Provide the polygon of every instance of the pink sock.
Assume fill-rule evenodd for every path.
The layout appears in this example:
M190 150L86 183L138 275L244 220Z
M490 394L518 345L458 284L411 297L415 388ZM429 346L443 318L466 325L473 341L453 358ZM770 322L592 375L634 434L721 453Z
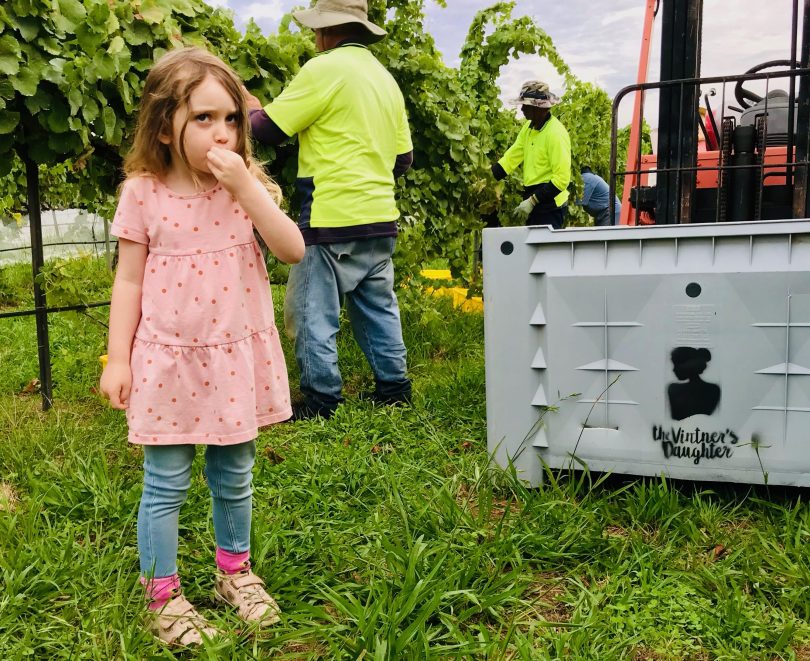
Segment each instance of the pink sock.
M165 577L157 577L149 579L142 577L140 579L141 584L145 587L146 596L149 610L159 610L172 598L180 593L180 582L178 574Z
M216 553L216 563L220 571L226 574L234 574L250 569L250 564L249 558L250 554L249 550L241 553L235 553L229 552L217 546Z

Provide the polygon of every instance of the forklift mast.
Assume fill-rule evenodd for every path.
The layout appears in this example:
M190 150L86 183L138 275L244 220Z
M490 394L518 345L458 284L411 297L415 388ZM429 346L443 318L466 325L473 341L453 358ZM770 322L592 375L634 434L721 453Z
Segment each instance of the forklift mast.
M658 121L658 169L656 196L656 218L666 224L690 218L695 188L695 172L683 168L694 168L697 163L697 117L699 101L699 89L697 85L661 88ZM699 78L700 73L701 28L703 9L703 0L664 0L661 7L662 35L660 77L662 81Z

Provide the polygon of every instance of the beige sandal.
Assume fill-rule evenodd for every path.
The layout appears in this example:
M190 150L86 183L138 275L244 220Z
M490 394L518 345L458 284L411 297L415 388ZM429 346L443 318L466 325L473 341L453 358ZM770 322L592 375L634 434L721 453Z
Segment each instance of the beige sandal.
M201 616L193 605L181 594L169 600L159 611L151 612L148 624L150 630L156 638L171 646L186 646L201 645L204 638L210 640L219 633Z
M215 580L214 597L236 609L239 617L244 621L250 623L257 623L261 626L269 626L279 621L280 609L276 601L265 591L263 580L249 570L235 574L225 574L217 573Z

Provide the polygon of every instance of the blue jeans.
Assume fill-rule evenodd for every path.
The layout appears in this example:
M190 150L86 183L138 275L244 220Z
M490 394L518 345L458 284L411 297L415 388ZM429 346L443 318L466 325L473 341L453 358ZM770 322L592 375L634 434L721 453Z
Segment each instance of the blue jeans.
M177 574L178 526L179 512L189 488L192 463L196 449L196 445L165 445L161 446L144 446L144 487L139 509L137 531L141 573L149 577L165 577ZM250 549L252 493L252 471L255 454L255 440L244 443L226 446L207 445L205 473L213 502L213 522L217 546L232 553L242 553Z
M336 337L338 332L341 306L344 300L355 339L368 360L375 377L377 393L386 396L410 394L411 384L406 373L406 351L403 339L397 298L393 290L394 276L392 257L396 242L394 237L381 237L346 242L306 246L304 260L291 267L285 303L285 323L288 333L295 336L295 354L300 373L300 388L307 406L332 410L342 401L342 381L338 365Z
M611 217L610 212L610 208L609 206L598 211L595 216L595 226L606 226L617 225L619 224L620 210L620 206L618 203L616 206L614 217Z

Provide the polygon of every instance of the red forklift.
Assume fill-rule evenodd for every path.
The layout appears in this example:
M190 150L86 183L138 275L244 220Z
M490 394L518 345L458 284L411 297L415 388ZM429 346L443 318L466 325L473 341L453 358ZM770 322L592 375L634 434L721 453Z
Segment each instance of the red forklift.
M703 0L647 0L637 84L621 89L614 101L611 166L611 184L615 192L618 177L624 177L621 219L622 225L693 223L807 218L807 197L808 115L810 111L807 71L810 42L810 2L792 1L791 31L786 58L764 62L739 75L700 78ZM635 96L626 169L617 170L616 140L618 108L623 99L634 92ZM641 154L645 94L654 90L659 94L657 153ZM652 83L646 81L654 20L661 21L661 81ZM754 92L750 87L755 80L765 87L764 95Z

